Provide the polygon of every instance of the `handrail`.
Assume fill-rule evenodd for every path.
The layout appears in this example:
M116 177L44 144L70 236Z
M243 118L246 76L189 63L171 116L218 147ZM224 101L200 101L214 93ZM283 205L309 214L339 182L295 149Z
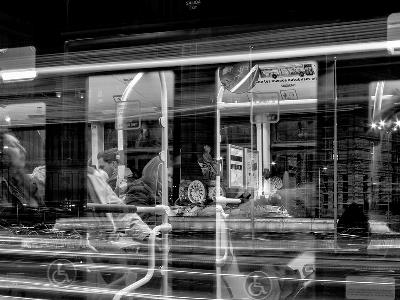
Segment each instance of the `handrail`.
M113 299L114 300L120 300L124 296L132 292L136 289L140 287L149 282L152 277L154 273L155 265L155 238L159 232L168 232L172 229L170 224L163 224L158 226L154 227L150 234L149 239L149 243L148 243L150 250L149 261L148 266L148 270L145 276L141 279L135 282L121 290L117 292Z
M86 210L92 212L97 212L118 213L136 213L137 211L137 206L133 205L117 204L103 204L91 203L87 203L87 207Z
M154 213L158 215L163 215L168 213L170 209L168 206L162 205L157 205L153 207L139 207L134 205L118 204L105 204L91 203L87 203L87 211L95 212L118 213Z
M157 205L154 207L137 207L133 205L105 204L99 204L87 203L87 210L96 212L111 213L124 213L128 212L149 213L154 213L158 215L168 215L170 210L169 206L161 205ZM113 227L109 225L99 225L97 219L93 218L83 217L78 218L63 218L59 219L53 227L59 230L80 230L84 231L97 229L113 230Z
M216 295L217 299L221 299L222 297L221 293L222 289L222 282L221 275L222 277L221 266L226 260L228 256L228 252L229 246L228 244L226 231L227 231L225 219L226 219L228 215L224 213L224 211L221 204L235 203L239 203L242 201L240 199L228 198L221 196L221 169L219 169L216 175L215 185L216 191L216 259ZM216 105L217 106L216 113L216 124L215 128L216 132L216 161L222 161L221 152L221 132L220 134L221 126L221 110L223 107L223 95L225 90L224 86L220 86L218 91ZM224 253L223 257L220 256L221 244L223 236L222 231L224 232L225 238ZM220 226L222 222L223 226ZM221 168L221 165L218 166Z
M217 196L216 198L216 202L219 204L239 204L241 203L241 199L233 198L228 198L221 196Z
M226 230L227 232L226 223L226 219L229 215L225 213L222 207L222 206L217 204L216 207L216 213L220 215L222 218L223 223L222 221L223 226L220 227L221 233L220 238L221 236L221 240L224 238L223 233L225 233L225 240L227 239ZM228 249L229 249L228 245L228 241L226 241L225 246L224 255L222 258L218 257L216 257L216 265L219 267L221 267L227 259L228 255Z
M143 72L138 72L140 73L135 74L134 78L130 81L124 90L121 99L121 103L126 104L128 98L130 94L134 88L136 84L140 81L144 74ZM117 131L117 138L118 150L120 153L124 150L124 146L123 131L120 127ZM120 186L119 185L125 172L125 165L123 164L119 164L118 166L117 181L116 186ZM116 124L121 124L123 121L123 115L117 114ZM123 110L127 107L125 106L124 105Z
M169 209L168 188L168 145L169 141L168 134L168 97L167 84L165 76L165 72L162 71L158 73L160 81L161 93L161 111L162 115L160 119L161 131L162 131L161 138L161 159L163 163L162 166L162 191L162 206L163 204L166 212L162 216L162 224L165 225L169 224L167 209ZM168 232L162 233L162 244L163 248L162 261L162 278L163 296L168 297L169 290L168 267L169 251L168 236Z

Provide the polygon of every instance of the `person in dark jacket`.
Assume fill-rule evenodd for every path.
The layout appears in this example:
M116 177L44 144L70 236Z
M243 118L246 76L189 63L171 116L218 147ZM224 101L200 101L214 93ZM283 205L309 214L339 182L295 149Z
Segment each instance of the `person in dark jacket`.
M337 225L338 239L338 243L340 247L345 248L351 247L366 248L368 245L370 232L370 228L368 216L364 213L361 206L353 202L349 205L347 207L339 219Z

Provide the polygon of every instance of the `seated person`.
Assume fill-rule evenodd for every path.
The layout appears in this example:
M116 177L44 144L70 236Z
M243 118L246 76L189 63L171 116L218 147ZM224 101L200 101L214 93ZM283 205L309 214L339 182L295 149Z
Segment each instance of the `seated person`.
M153 206L161 203L162 178L161 177L162 172L161 171L162 162L159 156L156 156L147 163L144 168L142 172L142 176L138 179L128 184L128 185L125 197L125 204L133 204L139 206Z
M198 162L202 170L204 180L215 180L216 178L218 167L217 161L212 157L211 153L211 149L209 145L204 145L203 147L203 151L202 155L198 160Z
M142 240L146 239L150 234L150 229L136 213L117 213L115 214L106 214L106 215L114 226L114 231L123 230L127 234L135 239ZM105 184L104 180L97 170L89 167L88 170L88 193L90 202L102 204L124 204L124 202L114 193L109 185Z
M44 206L44 202L37 187L28 175L25 174L26 154L26 150L15 136L8 132L4 132L0 134L0 144L2 151L0 174L1 185L0 186L0 201L2 209L2 218L12 223L26 224L34 224L42 221L39 212L39 208Z
M142 172L142 176L138 179L128 183L126 193L123 197L126 204L130 204L140 206L153 206L161 204L162 184L162 165L163 163L160 157L157 155L148 162L145 166ZM172 167L168 167L168 185L172 184ZM142 215L144 219L148 217L146 214L146 216Z
M104 222L106 219L114 231L124 231L129 236L137 240L145 240L149 235L151 230L141 219L136 213L114 213L116 214L106 213L103 220L101 217L98 222ZM124 204L124 202L114 193L109 185L105 181L99 171L91 167L88 167L87 177L88 181L87 182L88 202L102 204ZM41 187L45 187L46 170L44 166L36 168L32 174L32 179Z
M105 151L99 152L97 156L98 159L99 169L106 172L108 176L107 182L115 192L119 193L120 191L125 189L126 183L132 178L133 174L129 168L125 168L125 174L123 182L118 187L116 186L117 182L118 173L119 157L118 148L112 148Z

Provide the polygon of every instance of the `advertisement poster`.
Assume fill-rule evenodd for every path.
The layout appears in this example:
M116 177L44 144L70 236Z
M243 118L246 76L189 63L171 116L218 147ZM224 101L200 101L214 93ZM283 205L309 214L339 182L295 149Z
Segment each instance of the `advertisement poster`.
M304 106L305 102L311 105L316 105L317 96L318 76L318 65L316 61L291 61L291 62L268 64L260 63L251 67L238 64L225 67L219 70L218 74L220 82L224 89L223 101L229 103L238 103L249 102L249 92L255 103L267 104L294 105ZM276 113L277 107L272 111Z
M272 101L278 98L281 101L289 100L312 99L317 99L317 87L318 67L316 62L312 61L305 61L301 62L293 62L278 64L259 64L259 77L252 91L255 93L259 92L264 94L269 92Z
M245 148L244 151L244 155L245 161L244 165L245 185L246 188L250 188L257 189L258 187L258 162L259 156L258 151L253 150Z
M244 181L243 175L244 159L244 151L242 147L240 147L229 144L228 147L228 157L227 161L228 169L228 186L229 188L236 187L243 187Z

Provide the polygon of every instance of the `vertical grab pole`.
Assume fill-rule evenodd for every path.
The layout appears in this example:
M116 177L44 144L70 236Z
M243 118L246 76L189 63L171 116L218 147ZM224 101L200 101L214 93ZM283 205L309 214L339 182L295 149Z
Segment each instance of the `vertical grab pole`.
M167 167L168 159L168 98L166 81L164 72L159 72L159 75L161 87L161 107L162 115L160 121L162 128L162 151L161 158L163 162L162 167L162 205L169 206L168 199L168 165ZM163 232L162 235L163 253L162 264L163 286L163 295L168 297L168 257L169 253L168 232ZM164 213L162 216L162 224L164 225L168 224L168 214Z
M216 177L216 263L216 293L217 299L222 299L221 290L222 286L221 283L221 265L217 262L220 258L221 238L221 226L220 205L217 200L221 195L220 191L221 169L221 152L220 145L221 141L220 128L221 127L220 120L220 105L222 102L224 88L225 87L221 86L218 91L216 107L216 156L218 163L218 171Z
M263 148L262 154L263 160L262 158L263 164L263 170L267 169L271 172L271 161L270 140L270 124L264 122L262 125L262 150ZM271 186L270 181L265 181L265 190L268 196L271 192Z
M258 180L259 184L258 189L258 195L260 196L264 196L264 189L263 170L264 168L262 163L263 159L262 142L262 124L258 122L256 123L257 141L257 150L259 154L258 157L258 167L259 165Z
M123 105L122 109L122 113L126 108L127 103L127 100L131 92L135 86L140 80L143 77L144 73L139 71L129 83L123 92L121 99L122 105ZM125 175L125 165L120 160L120 164L118 166L118 170L116 186L118 187ZM118 150L121 154L124 149L123 129L119 129L118 131L117 129L117 136ZM117 124L122 124L123 122L123 118L124 118L123 114L118 114L117 117L117 121L116 119Z
M333 88L334 94L334 134L333 149L334 161L333 159L334 165L334 234L335 250L337 246L337 230L338 208L338 194L337 196L338 188L338 153L337 130L337 121L338 123L337 110L338 101L337 92L337 61L335 56L334 61L334 90Z

